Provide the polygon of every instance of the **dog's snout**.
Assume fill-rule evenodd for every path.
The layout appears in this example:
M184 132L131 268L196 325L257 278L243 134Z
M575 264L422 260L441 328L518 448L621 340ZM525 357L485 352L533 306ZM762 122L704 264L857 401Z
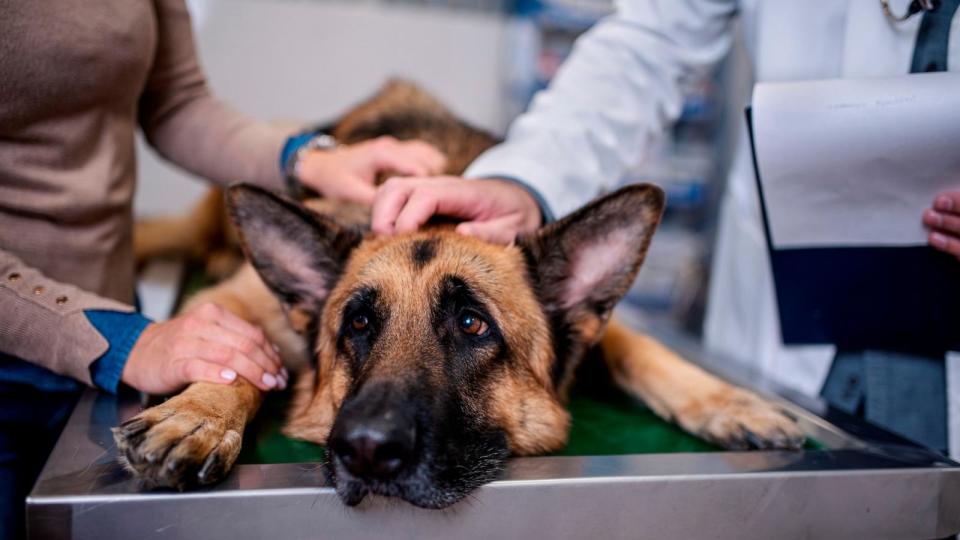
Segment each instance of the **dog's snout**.
M412 456L414 444L414 432L412 428L404 429L397 426L383 425L378 426L360 424L348 429L342 436L335 437L331 442L331 449L343 463L350 473L359 478L373 478L386 479L394 477L409 461Z
M413 415L407 413L404 402L385 399L375 399L373 403L363 400L343 409L331 434L329 448L351 474L358 478L387 480L396 476L414 459L416 439L416 428Z

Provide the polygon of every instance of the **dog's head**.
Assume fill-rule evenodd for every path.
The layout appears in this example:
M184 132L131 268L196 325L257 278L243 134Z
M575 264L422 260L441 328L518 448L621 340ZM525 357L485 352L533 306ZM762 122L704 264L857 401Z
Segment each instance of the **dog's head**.
M375 237L257 188L242 186L230 189L227 200L249 258L283 305L293 326L308 338L316 367L315 376L302 385L287 431L297 437L327 444L330 472L342 501L353 506L370 493L400 497L421 507L444 508L499 474L509 454L536 454L560 449L567 439L569 417L562 403L575 367L588 348L600 339L606 319L636 276L663 209L663 193L655 186L629 186L602 198L510 246L494 246L440 227L390 238Z

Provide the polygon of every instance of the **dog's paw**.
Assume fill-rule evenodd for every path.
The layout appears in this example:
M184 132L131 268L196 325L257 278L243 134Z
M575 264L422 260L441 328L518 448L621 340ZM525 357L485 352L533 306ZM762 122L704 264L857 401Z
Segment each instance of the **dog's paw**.
M221 480L231 468L239 453L241 445L241 433L227 427L227 422L214 414L190 407L178 407L175 399L147 410L112 430L121 460L145 485L153 487L168 487L182 490L191 486L211 484Z
M798 449L802 447L806 438L794 419L775 405L749 392L733 387L728 387L723 390L710 395L686 408L677 418L678 422L692 432L709 441L731 450L764 449Z

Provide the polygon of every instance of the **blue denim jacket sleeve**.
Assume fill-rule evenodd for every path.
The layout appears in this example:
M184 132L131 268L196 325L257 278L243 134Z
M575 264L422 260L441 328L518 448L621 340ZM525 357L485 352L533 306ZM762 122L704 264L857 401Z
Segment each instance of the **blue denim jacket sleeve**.
M88 320L109 343L109 348L102 356L92 363L90 369L93 382L101 389L110 393L116 393L122 372L133 346L144 329L151 321L139 313L130 313L102 310L88 310L84 312Z

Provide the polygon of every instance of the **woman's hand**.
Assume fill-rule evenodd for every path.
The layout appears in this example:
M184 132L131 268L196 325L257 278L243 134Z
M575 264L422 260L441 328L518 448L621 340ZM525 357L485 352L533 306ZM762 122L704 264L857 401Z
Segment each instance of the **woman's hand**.
M386 173L410 176L423 176L441 173L446 165L446 157L431 145L422 141L399 141L392 137L384 136L375 139L330 150L316 150L305 155L298 168L301 182L326 197L369 205L373 202L376 191L375 183L379 173Z
M497 179L471 180L455 177L445 176L433 178L391 178L378 190L373 206L371 224L374 233L385 235L414 231L427 222L434 214L465 220L456 227L456 231L465 235L478 237L492 243L509 244L520 234L531 233L542 224L541 211L535 199L527 190L515 183Z
M239 375L263 390L284 389L288 381L288 373L283 367L278 353L267 340L262 330L244 321L216 304L207 303L165 322L153 323L146 327L133 347L121 376L121 381L134 388L152 394L166 394L180 389L189 383L201 381L229 384Z
M928 238L929 244L935 248L960 258L960 191L949 191L940 194L936 197L931 208L926 210L923 215L923 223L931 229Z

